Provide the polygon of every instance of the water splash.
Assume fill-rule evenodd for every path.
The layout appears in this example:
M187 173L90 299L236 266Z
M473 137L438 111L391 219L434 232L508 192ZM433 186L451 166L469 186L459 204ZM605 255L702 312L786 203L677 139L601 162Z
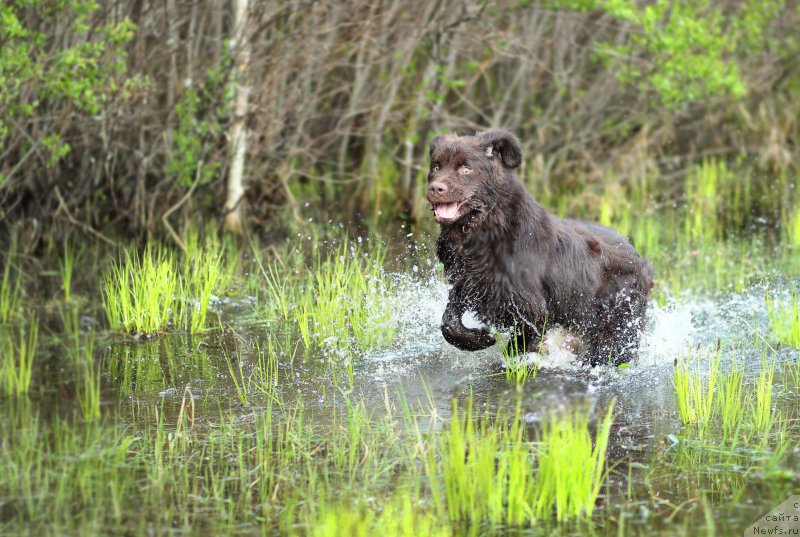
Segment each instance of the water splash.
M715 346L718 340L752 346L754 339L763 338L767 328L763 287L754 287L744 292L726 295L718 298L702 298L671 303L661 306L652 302L648 310L647 328L642 340L639 358L630 365L641 372L671 368L675 359L685 354L691 349L702 352ZM441 318L447 302L448 287L435 273L426 276L412 275L397 275L399 284L392 300L396 307L398 326L397 338L391 347L368 355L366 360L379 365L382 371L397 373L409 367L419 367L421 357L449 362L452 368L465 368L471 370L490 369L502 360L500 346L477 352L462 352L448 345L441 336L440 329ZM540 369L577 373L592 370L596 377L608 376L613 367L586 368L574 350L580 345L574 336L565 330L555 327L547 332L541 353L528 353L529 360L537 363ZM477 321L466 316L465 325L478 326Z

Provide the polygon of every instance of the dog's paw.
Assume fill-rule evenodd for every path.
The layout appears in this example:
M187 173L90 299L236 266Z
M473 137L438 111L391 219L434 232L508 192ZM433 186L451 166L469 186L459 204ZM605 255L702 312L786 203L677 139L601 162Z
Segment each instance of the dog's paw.
M496 342L494 337L487 328L469 329L461 325L446 324L442 326L442 333L446 341L460 350L473 351L482 350L493 346Z

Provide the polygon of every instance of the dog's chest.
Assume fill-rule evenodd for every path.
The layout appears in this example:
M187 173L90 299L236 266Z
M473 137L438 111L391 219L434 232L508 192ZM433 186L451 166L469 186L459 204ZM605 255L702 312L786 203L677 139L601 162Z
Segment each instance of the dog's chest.
M517 279L513 247L513 242L482 236L472 240L448 241L444 248L440 248L440 258L445 266L445 273L450 283L461 285L462 293L479 309L497 309L508 303L513 297L515 285Z

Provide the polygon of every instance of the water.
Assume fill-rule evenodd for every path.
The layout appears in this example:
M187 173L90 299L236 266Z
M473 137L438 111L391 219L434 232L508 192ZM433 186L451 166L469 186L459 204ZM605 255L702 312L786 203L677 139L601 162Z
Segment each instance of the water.
M447 301L447 286L433 276L426 277L418 272L395 277L398 284L391 299L398 322L398 335L390 346L357 356L322 348L306 356L285 347L278 359L274 384L289 408L301 400L315 421L325 424L344 403L336 394L344 392L377 415L402 401L435 417L426 423L433 431L446 427L454 400L464 401L471 397L475 405L491 414L519 407L521 417L533 430L545 417L576 404L587 404L596 415L615 401L615 418L608 455L612 470L602 499L596 528L616 532L619 512L625 513L634 532L693 534L694 522L705 520L702 508L707 498L722 534L737 533L778 502L799 478L790 463L783 463L784 479L778 483L762 478L766 471L762 459L778 446L771 438L758 452L745 445L726 448L734 455L721 460L705 455L718 438L699 440L680 421L672 377L675 361L694 355L701 367L721 344L723 372L733 360L745 366L745 383L750 387L763 369L765 355L777 363L775 406L789 425L784 437L797 444L793 417L800 405L797 386L780 374L781 366L798 362L797 350L776 347L770 340L763 287L757 286L744 292L712 299L700 297L649 309L647 328L639 358L626 368L584 366L575 354L572 335L556 328L547 334L541 354L531 353L525 357L539 367L535 378L519 386L505 377L500 346L469 354L445 344L438 327ZM97 340L96 351L103 368L103 412L109 422L136 430L145 426L143 409L155 407L173 423L181 413L188 397L195 403L194 419L211 426L230 414L246 423L269 405L269 396L251 389L245 402L232 378L249 376L267 347L273 326L249 322L252 299L220 300L223 330L204 336L168 336L136 341L111 335ZM53 351L52 366L40 373L40 406L65 415L74 403L75 389ZM772 285L772 294L787 293L792 281ZM730 490L741 482L747 485L738 492ZM349 374L343 364L349 360L353 367Z
M609 366L587 367L573 351L571 335L557 328L547 333L541 355L531 352L525 357L538 365L537 378L518 388L502 374L503 357L499 345L479 352L462 352L445 343L438 326L447 300L447 285L433 278L422 281L401 275L401 285L392 300L396 305L399 332L391 346L353 358L339 352L322 350L316 355L281 360L279 382L283 391L304 399L307 404L325 406L324 392L334 389L331 379L331 364L353 359L353 394L379 408L387 395L401 394L414 404L434 406L440 416L448 416L453 399L472 393L476 400L496 406L523 404L527 420L536 421L553 408L562 408L573 399L588 399L593 407L603 407L615 398L620 430L635 435L627 440L632 446L659 435L677 434L681 429L676 410L672 374L675 360L691 355L711 355L719 340L725 342L723 364L734 355L746 364L749 379L760 369L762 351L756 347L763 343L767 325L763 288L715 299L704 298L665 306L651 305L639 358L624 370ZM139 403L182 398L184 387L189 385L195 398L210 401L209 412L216 412L217 400L235 403L234 386L225 361L239 350L245 372L250 371L256 358L255 341L265 348L265 335L269 328L239 326L221 337L171 336L132 344L127 341L110 342L105 348L113 362L139 364L124 370L134 377L123 379L111 368L107 395L114 396L114 385L124 387L117 394ZM776 354L783 361L795 359L797 352L785 347ZM241 311L241 304L228 302L229 309ZM260 402L256 394L252 404Z

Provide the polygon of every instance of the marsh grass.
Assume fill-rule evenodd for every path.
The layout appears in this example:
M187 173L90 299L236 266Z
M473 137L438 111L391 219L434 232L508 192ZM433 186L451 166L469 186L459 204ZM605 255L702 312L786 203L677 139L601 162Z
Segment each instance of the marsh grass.
M173 254L165 249L147 247L141 256L134 251L124 251L124 261L116 263L103 279L105 311L112 329L145 334L155 334L167 328L177 307L176 295L179 291L181 283Z
M732 438L736 436L742 424L746 408L746 401L744 391L744 366L739 364L734 356L729 366L729 370L721 375L718 398L718 406L720 417L720 424L724 438Z
M19 313L19 299L22 288L21 277L21 273L14 268L17 257L17 242L16 235L13 235L8 251L6 255L2 278L0 282L0 325L9 324L16 320Z
M718 430L721 440L726 443L757 440L770 441L772 433L776 433L781 437L779 425L782 419L780 413L773 408L773 388L776 365L774 359L769 359L765 353L761 359L761 370L753 386L744 381L744 368L734 356L726 370L721 369L720 344L705 362L695 355L693 361L691 355L675 363L673 378L681 421L686 425L696 426L696 431L708 436Z
M96 336L92 331L82 332L80 328L79 311L75 305L68 305L66 310L61 311L62 322L65 328L64 354L75 378L76 392L76 397L81 414L85 420L98 420L101 415L101 381L102 363L96 363L94 355Z
M451 521L463 521L499 523L504 521L514 513L526 514L524 506L511 502L506 509L505 500L513 496L519 503L520 498L516 491L509 492L507 488L511 471L523 469L523 474L514 476L513 483L520 489L523 503L529 495L528 484L533 478L530 465L533 461L533 446L523 444L519 419L514 420L510 428L503 420L491 421L487 415L476 421L473 415L472 401L470 399L462 416L455 401L448 431L439 441L441 471L437 466L433 450L429 455L429 478L439 513L445 513ZM501 447L501 442L512 449L503 452L503 462L497 460ZM438 490L442 486L444 490L444 496L438 496ZM520 467L517 457L522 457L524 464Z
M182 297L183 303L178 325L185 331L192 333L202 332L206 327L208 314L213 296L214 291L221 279L222 257L213 253L195 256L188 262L183 272L183 290Z
M716 349L709 357L708 365L705 371L701 372L696 364L694 368L690 363L691 355L686 356L681 360L675 360L673 372L673 383L675 387L678 401L678 407L681 419L684 424L707 425L715 410L715 395L720 372L720 344L718 343Z
M607 477L606 454L612 420L613 402L598 422L594 440L589 429L590 416L587 408L576 408L562 414L550 416L543 422L537 443L526 441L518 409L514 416L474 418L470 399L462 418L455 401L449 429L438 441L439 461L430 450L426 467L434 505L453 522L466 521L514 526L531 525L554 516L557 521L591 519L596 500Z
M67 240L64 240L63 254L59 259L59 270L61 278L61 286L65 301L70 302L72 298L72 285L76 262L80 257L81 252L76 253L74 245Z
M450 534L449 524L425 506L425 489L419 485L419 469L425 452L418 452L397 428L397 420L413 422L418 418L407 409L396 417L387 398L387 416L378 419L370 415L364 402L340 398L333 408L339 409L329 426L314 424L301 401L288 406L277 391L262 411L256 411L250 421L226 415L198 424L193 393L185 388L177 413L165 411L164 402L143 408L142 428L134 434L118 427L105 428L90 422L80 429L58 417L45 426L37 415L30 415L13 425L4 420L0 437L0 496L16 500L6 505L6 513L12 513L8 530L25 528L35 533L48 528L71 532L117 531L143 533L130 509L135 504L137 514L146 513L150 524L188 530L199 525L218 533L251 528L271 528L285 534L329 534L337 528L368 528L391 535ZM492 454L502 465L517 459L517 470L510 470L511 475L530 475L528 455L532 444L521 443ZM393 476L401 476L400 489L395 488ZM526 512L510 517L526 520ZM515 431L522 430L518 419Z
M797 289L792 289L786 299L775 299L770 292L766 293L765 299L768 321L774 337L777 341L795 348L800 348L800 300Z
M535 493L534 510L538 518L545 518L554 510L558 521L574 518L591 517L598 496L607 476L606 455L613 416L614 400L607 408L602 420L598 420L594 442L591 436L589 426L589 413L587 409L575 409L564 416L552 415L543 423L538 454L538 469L534 487Z
M787 478L787 468L796 466L786 455L795 446L795 441L780 435L770 435L768 439L758 438L756 443L748 442L745 435L735 435L729 438L716 437L712 440L704 430L686 429L675 443L662 452L654 455L660 462L649 464L646 470L648 486L657 488L681 501L693 502L699 493L705 494L719 507L739 509L751 488L755 486L761 490L776 485L770 480L782 481ZM778 492L776 496L783 497L783 492Z
M773 428L776 422L780 420L780 413L774 410L772 405L773 397L773 387L774 375L776 367L775 361L768 359L765 354L761 361L762 366L755 387L755 396L750 403L750 409L752 433L762 439L767 440L766 436Z
M188 336L173 335L167 338L156 338L132 345L117 345L104 350L102 357L98 362L104 365L104 373L113 380L113 386L123 398L132 399L158 397L159 392L176 389L194 378L204 379L204 385L212 389L221 381L220 377L227 373L220 359L221 371L217 372L214 362L216 356L211 354L205 346L199 345Z
M207 317L214 291L221 280L222 268L222 253L219 249L219 243L208 241L205 249L193 245L181 262L167 247L148 246L141 255L131 250L124 250L124 260L115 263L103 278L103 295L105 311L112 329L141 334L155 334L173 330L194 333L202 332L207 327Z
M501 346L505 366L504 370L506 379L517 384L523 384L528 381L535 379L538 373L538 365L535 361L531 361L525 356L529 352L535 352L540 355L542 351L546 327L546 322L542 329L542 335L537 349L527 349L524 338L519 338L513 337L513 332L511 337L508 341L499 333L495 333L495 338ZM522 339L521 349L520 347L520 339Z
M314 537L338 537L344 535L355 537L372 537L377 533L384 537L416 537L420 536L437 537L447 537L453 535L453 530L449 525L417 507L417 498L413 491L409 491L402 495L396 494L378 514L363 505L357 506L332 504L324 507L316 519L309 522L307 535Z
M613 404L594 420L585 405L545 415L540 426L526 425L520 412L471 400L454 405L450 420L443 420L431 395L428 407L412 408L401 396L378 409L374 398L359 400L355 364L365 350L389 344L396 334L392 276L384 272L385 254L380 246L367 257L364 244L347 243L325 256L324 241L312 229L302 247L283 245L253 264L259 266L244 283L256 302L252 322L267 326L266 343L243 341L224 357L210 337L171 336L137 343L111 344L98 361L99 339L78 329L76 309L65 323L64 354L81 414L33 411L36 398L5 398L0 423L0 534L132 534L173 533L325 535L449 535L453 534L578 533L575 524L594 522L619 534L636 533L663 512L667 531L673 515L688 536L694 529L690 511L710 521L727 504L744 501L747 486L761 487L767 474L791 484L796 467L785 462L797 440L773 390L774 362L749 381L744 374L744 359L722 368L719 347L704 361L688 355L677 364L673 377L684 428L673 444L660 443L643 471L645 483L626 483L628 511L617 510L617 482L608 482L608 451ZM689 203L674 208L654 207L647 181L604 191L600 220L633 237L637 247L656 264L660 299L678 297L696 288L712 293L736 289L768 270L791 258L783 255L773 263L767 240L735 238L725 214L729 205L739 210L756 199L724 166L700 166L686 187ZM120 309L118 329L142 333L197 332L222 321L201 317L214 303L213 291L235 284L239 253L234 243L189 233L183 253L153 246L140 255L126 252L102 280L107 290L122 282L114 297L104 297L108 310ZM20 343L28 346L38 324L19 326L22 273L7 262L0 291L0 320L10 329L0 336L4 377L9 344L17 373ZM100 416L100 379L113 385L122 418L109 424ZM80 274L78 247L73 261L61 260L62 285ZM149 329L122 327L122 319L142 320L149 316L156 320ZM519 364L510 380L529 381L538 373ZM63 286L66 303L79 286L69 283ZM607 484L602 514L594 507ZM569 209L566 197L556 202L563 212Z
M774 275L778 272L794 273L800 257L800 248L784 246L799 243L800 209L795 196L781 197L754 191L748 169L731 168L731 163L716 159L706 159L688 170L682 183L674 186L682 192L667 203L657 194L665 191L659 175L643 169L621 184L618 180L605 181L597 194L589 186L582 192L565 193L538 180L529 182L529 187L543 204L564 216L586 218L611 227L630 239L639 252L653 264L657 276L654 297L660 303L693 299L698 293L713 294L742 291L753 281ZM773 228L751 219L752 207L769 204L771 214L784 214L780 233L776 234ZM787 181L782 177L776 191L786 192Z
M358 353L374 348L388 345L395 337L397 330L395 317L390 299L394 280L383 271L386 250L380 245L374 246L368 255L360 245L353 245L345 241L334 253L316 258L311 271L311 285L303 278L281 270L276 262L261 268L271 302L272 315L283 322L282 330L296 330L307 349L317 346L339 352L352 350Z
M787 222L785 229L786 240L791 247L795 249L800 249L800 200L795 202L795 206L787 211L789 215L782 221Z
M30 390L38 344L39 326L35 315L32 315L28 326L21 325L17 328L4 328L0 334L0 393L9 396L19 396L27 394Z
M246 375L244 369L244 359L242 355L241 349L237 349L236 353L232 356L225 352L225 360L235 391L237 397L241 405L248 406L249 402L249 390L252 380L252 375Z
M279 381L279 356L280 348L274 337L268 336L266 348L262 348L262 345L257 341L255 350L257 357L251 374L249 377L249 385L252 390L263 394L272 397ZM292 362L290 356L289 365L291 366Z

